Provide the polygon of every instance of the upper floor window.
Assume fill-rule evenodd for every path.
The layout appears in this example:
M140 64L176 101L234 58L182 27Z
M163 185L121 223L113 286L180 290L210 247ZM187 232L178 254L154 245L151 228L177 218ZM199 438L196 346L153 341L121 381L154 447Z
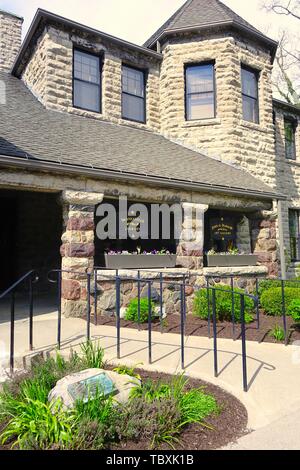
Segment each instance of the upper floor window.
M122 68L122 118L127 119L133 121L144 123L146 122L146 108L145 97L146 93L145 88L145 72L125 65Z
M73 106L98 113L101 111L101 60L99 56L79 50L74 49L73 78Z
M215 89L214 68L214 64L204 64L187 66L185 71L186 77L185 76L186 84L186 120L196 120L214 118L216 113L215 106Z
M285 142L285 155L287 159L290 159L295 160L296 158L295 134L296 130L296 123L292 120L286 119L284 120Z
M241 72L242 80L242 90L243 112L243 119L250 122L259 123L259 116L258 93L258 74L257 72L246 67L242 66Z

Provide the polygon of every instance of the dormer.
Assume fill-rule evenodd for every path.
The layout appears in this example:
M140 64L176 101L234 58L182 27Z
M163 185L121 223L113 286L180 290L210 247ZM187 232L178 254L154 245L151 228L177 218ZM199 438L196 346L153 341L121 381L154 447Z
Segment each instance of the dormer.
M154 51L128 42L43 10L39 9L34 18L13 68L13 74L24 81L27 86L46 108L58 111L71 113L95 119L106 120L117 123L156 131L160 130L159 101L159 73L162 56Z

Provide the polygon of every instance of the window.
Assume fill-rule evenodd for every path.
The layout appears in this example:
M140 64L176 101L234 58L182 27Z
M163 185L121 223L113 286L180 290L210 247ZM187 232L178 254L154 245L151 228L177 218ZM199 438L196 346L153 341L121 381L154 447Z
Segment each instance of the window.
M259 123L259 117L258 94L258 73L248 68L242 67L241 71L242 81L242 90L243 112L243 119L250 122Z
M289 225L290 241L291 259L294 260L300 260L300 229L299 231L300 226L299 221L300 211L296 210L289 210Z
M214 64L203 64L199 65L186 66L186 120L196 120L214 118L215 116L215 91L214 68Z
M146 121L145 90L145 72L128 66L122 66L122 118L143 123L147 122Z
M76 107L91 111L101 113L101 86L100 57L95 55L78 50L74 50L73 70L73 105Z
M296 123L292 120L285 119L284 121L285 141L285 155L287 159L290 159L295 160L296 158L295 137L296 127Z

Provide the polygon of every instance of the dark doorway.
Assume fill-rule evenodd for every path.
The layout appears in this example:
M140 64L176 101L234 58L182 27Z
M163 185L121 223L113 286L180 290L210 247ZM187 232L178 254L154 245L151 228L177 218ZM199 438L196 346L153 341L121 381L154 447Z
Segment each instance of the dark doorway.
M22 276L32 269L37 269L40 279L39 290L47 291L50 287L47 278L48 270L60 268L61 264L60 252L62 229L62 208L58 201L58 194L8 190L0 190L0 207L2 216L0 228L1 254L0 277L0 292L9 287Z
M16 214L16 200L10 197L6 197L2 202L1 206L2 220L0 231L1 266L0 287L0 292L4 291L7 288L14 282L15 278L15 266L12 254L14 250L15 241L14 236L14 226Z

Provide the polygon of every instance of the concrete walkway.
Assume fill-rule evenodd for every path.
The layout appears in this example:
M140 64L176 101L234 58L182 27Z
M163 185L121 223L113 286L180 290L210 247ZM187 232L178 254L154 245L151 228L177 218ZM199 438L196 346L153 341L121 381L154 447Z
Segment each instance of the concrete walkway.
M248 429L253 430L260 430L262 437L265 433L265 426L275 426L274 431L279 437L280 419L289 427L290 421L297 411L300 415L300 345L286 347L278 344L247 342L247 358L249 391L245 393L242 388L241 342L224 339L218 339L219 378L215 378L213 372L213 344L211 339L200 337L185 337L185 370L188 375L205 380L220 386L230 392L243 402L248 411ZM152 332L152 364L148 365L148 332L129 329L121 329L121 360L116 359L116 329L111 326L91 326L91 333L93 338L98 340L105 351L105 358L111 362L132 365L141 364L146 369L172 373L181 372L180 359L180 336L175 334ZM43 350L52 351L56 349L57 321L57 312L47 306L34 320L34 337L35 353ZM79 319L62 319L62 351L68 354L70 347L77 349L85 339L86 331L86 322ZM21 367L24 356L31 357L28 348L28 321L25 311L17 318L15 332L16 358L16 366ZM0 311L0 354L2 345L2 365L7 364L9 345L9 323L4 320L4 306ZM251 441L256 432L240 440L239 446L257 445ZM268 445L272 445L271 436L269 441L263 441ZM289 434L294 433L290 428Z

